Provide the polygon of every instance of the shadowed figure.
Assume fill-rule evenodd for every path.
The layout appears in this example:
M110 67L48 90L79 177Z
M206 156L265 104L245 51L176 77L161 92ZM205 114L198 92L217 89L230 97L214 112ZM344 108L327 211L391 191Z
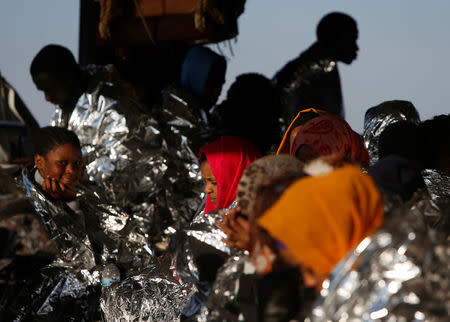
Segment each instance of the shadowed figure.
M341 89L340 78L336 62L342 62L349 65L356 59L358 48L357 44L358 32L356 20L344 13L334 12L323 17L316 28L317 40L306 50L276 73L273 80L283 99L283 113L285 124L289 124L293 117L302 109L313 107L344 117L344 110Z

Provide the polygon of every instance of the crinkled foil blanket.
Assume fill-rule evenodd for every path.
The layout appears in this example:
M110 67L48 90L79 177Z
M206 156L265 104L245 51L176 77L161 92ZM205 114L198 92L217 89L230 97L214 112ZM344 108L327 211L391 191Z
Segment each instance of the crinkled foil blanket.
M301 87L310 84L311 80L321 75L330 73L336 70L337 65L335 60L327 59L321 59L302 64L293 72L289 79L283 82L283 84L276 84L281 81L278 79L274 79L274 83L281 87L281 97L282 103L285 109L288 109L291 103L291 101L296 91ZM287 127L290 124L288 123L284 125Z
M331 278L324 282L320 297L312 311L310 321L447 321L450 314L450 282L449 278L450 264L450 244L447 239L448 233L443 234L426 226L423 221L425 212L429 211L428 196L419 194L410 206L398 207L387 215L384 226L374 235L363 240L358 247L344 258L331 274Z
M399 103L394 101L377 106L366 114L364 124L363 138L365 145L370 157L370 164L372 165L378 161L378 147L379 137L384 130L390 125L399 121L407 120L417 124L420 122L417 112L412 104Z
M188 283L183 283L176 273L175 269L171 263L171 256L165 256L156 260L142 273L137 275L131 276L123 281L115 284L108 288L104 289L101 300L101 305L105 320L110 321L174 321L179 319L182 310L190 296L194 294L196 287Z
M139 221L112 206L107 204L94 186L82 186L77 197L79 205L79 211L73 211L65 202L49 200L30 178L35 171L29 168L23 170L22 181L28 196L36 212L58 250L58 254L52 262L44 267L38 272L29 272L34 276L25 287L27 291L8 308L3 306L10 302L1 303L2 311L9 310L8 316L19 321L35 318L46 318L52 320L58 320L58 316L66 305L73 306L73 311L67 312L63 315L64 319L71 320L89 320L99 315L100 275L104 264L109 260L114 260L126 276L140 271L150 264L154 253L147 234L142 231Z
M165 228L176 223L188 223L198 207L200 202L199 197L202 187L198 161L191 148L191 140L187 135L185 129L191 129L196 126L195 122L174 114L164 102L152 111L156 116L151 116L135 102L123 95L118 87L105 81L100 81L92 90L81 95L68 122L68 128L76 133L82 145L83 158L87 166L87 172L90 178L103 188L108 200L132 213L135 219L143 222L142 227L146 227L148 233L156 239L162 235Z
M204 216L203 211L198 213L187 228L174 232L170 245L171 251L160 260L154 261L154 265L144 273L130 277L107 290L103 295L101 301L104 315L108 321L115 321L119 320L130 321L146 320L153 321L172 321L178 319L181 315L192 317L199 312L204 305L211 289L211 283L202 279L201 272L198 261L198 255L214 253L226 257L231 253L229 248L221 239L226 236L216 225L216 221L222 218L216 213L210 213Z

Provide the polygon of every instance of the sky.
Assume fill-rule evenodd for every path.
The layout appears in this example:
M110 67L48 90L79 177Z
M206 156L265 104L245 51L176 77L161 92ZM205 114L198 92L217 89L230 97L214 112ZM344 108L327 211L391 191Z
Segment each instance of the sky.
M244 14L239 19L239 37L230 41L234 56L225 44L219 44L220 49L228 58L228 67L222 99L237 75L248 72L258 72L270 78L288 61L296 57L314 42L316 25L325 14L334 11L344 12L354 17L358 24L359 32L359 48L358 59L350 65L340 64L341 81L347 120L355 130L362 132L364 114L367 109L384 101L396 99L409 100L416 106L422 119L428 119L436 115L450 112L450 20L448 16L450 9L450 0L425 1L421 0L387 0L371 1L349 0L338 1L332 0L247 0ZM29 64L40 48L49 43L60 43L78 54L78 37L79 3L75 0L2 0L0 4L0 72L16 89L40 124L47 125L53 108L35 88L29 75ZM213 50L218 50L218 45L212 45Z

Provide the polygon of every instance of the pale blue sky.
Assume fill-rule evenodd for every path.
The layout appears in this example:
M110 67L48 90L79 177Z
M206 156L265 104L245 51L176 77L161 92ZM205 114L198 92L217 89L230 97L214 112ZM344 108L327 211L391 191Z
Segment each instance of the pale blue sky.
M239 19L240 33L236 41L231 41L234 52L233 58L225 46L220 46L229 59L225 91L237 75L246 72L259 72L270 77L286 62L295 57L315 40L315 26L322 16L331 11L340 11L350 14L357 20L360 33L358 59L351 66L339 65L347 119L355 130L361 131L365 110L385 100L400 99L411 100L424 120L438 114L450 113L450 1L446 0L386 0L372 1L350 0L247 0L246 11ZM67 46L77 55L78 49L78 0L2 0L0 4L0 71L16 88L42 126L47 124L53 107L43 99L43 95L35 90L28 72L29 65L33 57L42 46L49 43L57 43Z

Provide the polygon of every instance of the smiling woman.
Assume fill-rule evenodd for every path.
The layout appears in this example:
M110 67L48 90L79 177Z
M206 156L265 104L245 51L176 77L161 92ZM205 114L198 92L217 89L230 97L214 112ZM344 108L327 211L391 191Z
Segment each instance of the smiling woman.
M40 185L46 194L56 199L70 199L74 197L76 193L75 188L76 184L81 180L85 166L82 160L81 153L80 143L76 135L72 132L63 128L51 127L46 127L41 129L34 143L34 156L36 171L34 177L35 181Z

